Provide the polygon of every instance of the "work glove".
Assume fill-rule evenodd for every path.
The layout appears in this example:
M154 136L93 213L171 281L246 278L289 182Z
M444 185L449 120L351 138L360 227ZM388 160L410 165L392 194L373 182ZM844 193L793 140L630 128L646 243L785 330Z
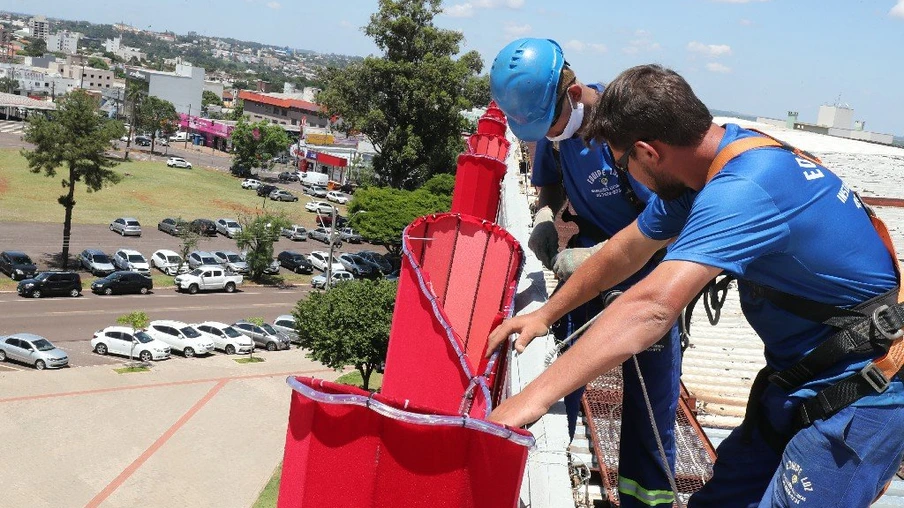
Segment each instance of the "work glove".
M528 241L528 246L530 249L547 269L552 269L554 259L558 251L558 234L555 227L554 220L554 215L552 211L549 207L543 207L535 214L534 221L534 226Z
M605 241L594 246L586 248L573 248L565 249L555 257L552 269L559 280L565 281L575 272L580 265L594 253L601 249Z

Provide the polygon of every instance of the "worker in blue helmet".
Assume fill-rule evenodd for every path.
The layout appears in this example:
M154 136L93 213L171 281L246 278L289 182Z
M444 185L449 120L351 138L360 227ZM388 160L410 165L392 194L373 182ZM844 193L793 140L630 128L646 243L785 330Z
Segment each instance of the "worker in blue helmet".
M634 221L651 195L650 191L627 173L615 171L615 162L602 146L585 147L580 135L603 88L600 84L583 84L566 62L561 47L553 40L526 38L513 41L499 52L491 68L490 83L492 98L506 115L510 128L522 141L536 142L536 154L532 169L531 181L539 190L533 229L527 246L563 283L584 260L601 247L604 242ZM624 390L619 463L619 484L620 502L622 507L671 505L674 498L661 458L639 378L633 364L623 368ZM665 449L670 469L674 469L674 422L680 380L680 342L676 326L659 342L637 356L653 409L655 424ZM570 335L602 309L608 296L623 291L639 280L656 265L652 262L634 276L566 315L552 327L559 341ZM564 207L566 218L577 223L579 231L560 253L554 218ZM583 388L565 397L570 435L573 439ZM525 334L514 346L521 351L530 340Z

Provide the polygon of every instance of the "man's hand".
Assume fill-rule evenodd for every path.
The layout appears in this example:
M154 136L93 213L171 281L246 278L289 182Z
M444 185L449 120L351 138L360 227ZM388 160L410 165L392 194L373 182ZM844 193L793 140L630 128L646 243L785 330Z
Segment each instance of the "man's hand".
M556 255L558 251L558 234L555 228L553 211L548 207L543 207L536 214L534 220L534 226L528 241L528 247L547 268L551 269L553 265L553 259Z
M495 350L513 333L518 333L519 336L515 343L515 348L517 352L521 353L534 338L548 334L550 324L545 321L542 317L537 315L537 311L527 314L506 320L490 333L485 356L490 357Z
M594 253L601 249L605 242L604 242L588 248L575 248L565 249L555 257L552 269L558 279L563 281L568 279L577 269L586 260Z
M493 410L488 418L489 421L514 427L521 427L536 422L550 409L536 404L522 393L519 393L505 400L497 407Z

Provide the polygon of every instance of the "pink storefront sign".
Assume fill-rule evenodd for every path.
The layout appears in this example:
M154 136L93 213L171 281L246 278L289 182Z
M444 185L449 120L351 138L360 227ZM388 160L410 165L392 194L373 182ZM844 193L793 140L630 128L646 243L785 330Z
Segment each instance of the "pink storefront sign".
M180 113L179 116L180 118L179 125L182 130L225 138L229 138L235 127L226 124L220 123L214 120L206 119L194 116L189 117L188 115Z

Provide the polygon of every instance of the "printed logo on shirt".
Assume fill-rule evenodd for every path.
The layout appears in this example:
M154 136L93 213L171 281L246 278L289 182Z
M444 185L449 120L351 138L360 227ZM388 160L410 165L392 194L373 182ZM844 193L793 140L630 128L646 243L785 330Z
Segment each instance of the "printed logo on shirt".
M782 482L783 488L790 501L797 505L807 502L807 493L812 492L813 488L812 482L804 474L803 469L798 463L789 460L785 464L784 470L782 476Z
M594 171L587 176L586 181L595 198L604 198L621 193L621 188L618 182L617 176L613 174L611 170L607 169L599 169Z

